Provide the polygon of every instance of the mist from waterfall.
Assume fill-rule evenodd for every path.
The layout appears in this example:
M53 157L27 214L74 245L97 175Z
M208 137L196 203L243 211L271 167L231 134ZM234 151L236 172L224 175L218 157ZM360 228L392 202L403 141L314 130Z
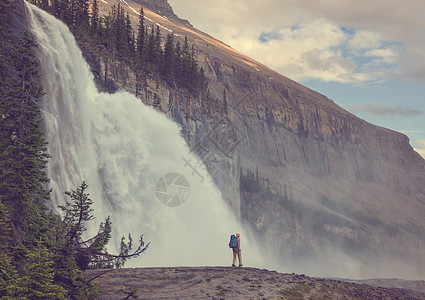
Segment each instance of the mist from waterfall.
M184 160L199 161L190 151L180 132L179 126L163 114L144 104L139 99L124 91L113 94L98 93L92 75L73 36L65 24L32 5L26 3L32 30L38 43L38 52L46 95L42 103L45 137L49 144L48 150L52 157L49 162L48 173L52 190L52 207L58 213L57 206L63 204L66 198L64 192L78 187L84 179L88 184L90 197L94 202L95 221L89 228L89 234L96 234L100 222L110 215L113 227L111 251L116 251L122 235L132 234L134 241L143 233L145 241L152 242L147 252L139 258L129 261L127 266L163 266L230 265L233 256L227 245L230 233L241 232L243 256L248 265L261 267L263 262L248 231L242 228L204 168L198 169L204 178L203 182L199 175L185 165ZM175 207L167 206L158 201L155 191L159 180L167 173L181 174L190 183L190 194L182 205ZM175 194L183 193L177 188Z

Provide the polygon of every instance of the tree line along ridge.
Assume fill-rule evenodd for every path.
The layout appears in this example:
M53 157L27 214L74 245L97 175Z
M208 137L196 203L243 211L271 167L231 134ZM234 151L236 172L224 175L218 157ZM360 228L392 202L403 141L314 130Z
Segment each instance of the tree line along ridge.
M34 4L47 11L67 24L78 40L83 40L96 45L104 47L111 54L113 58L125 62L134 69L138 80L143 80L149 74L160 78L172 87L185 89L191 93L198 96L207 93L208 82L203 68L198 66L195 49L189 42L186 35L184 41L180 41L173 32L168 33L163 39L159 25L154 24L150 27L145 24L144 10L142 5L139 14L137 30L133 29L129 13L124 10L120 3L114 4L108 14L101 16L99 12L98 0L84 0L31 0Z

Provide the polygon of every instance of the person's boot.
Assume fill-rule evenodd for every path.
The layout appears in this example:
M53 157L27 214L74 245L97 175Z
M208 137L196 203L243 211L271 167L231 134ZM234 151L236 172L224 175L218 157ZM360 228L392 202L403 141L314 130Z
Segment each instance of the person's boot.
M240 264L239 267L242 267L244 265Z
M235 267L235 264L232 264L232 267Z

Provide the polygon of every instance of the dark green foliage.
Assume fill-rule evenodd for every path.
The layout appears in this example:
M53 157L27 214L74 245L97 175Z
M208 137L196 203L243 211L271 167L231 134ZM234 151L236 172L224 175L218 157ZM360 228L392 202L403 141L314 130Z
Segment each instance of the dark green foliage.
M73 22L73 11L70 0L52 0L50 9L49 9L52 14L56 17L60 19L64 22L70 26L72 26Z
M147 69L148 61L148 59L147 46L145 41L146 39L146 29L144 23L144 11L142 6L141 8L139 18L136 49L136 64L138 72L137 73L143 72L144 74Z
M65 299L66 292L64 288L54 284L54 273L52 255L47 249L42 246L30 252L29 252L26 258L25 270L27 275L23 279L26 290L21 292L20 294L31 299Z
M49 0L39 0L39 4L38 6L42 9L46 11L50 10L49 9Z
M164 66L161 73L163 75L166 82L171 85L175 85L174 79L175 77L174 70L175 72L175 56L174 35L172 34L168 34L167 37L164 49Z
M58 207L64 212L64 217L62 222L64 230L64 234L67 238L70 244L77 243L75 244L80 244L82 234L87 230L86 226L86 222L93 220L94 218L92 214L93 210L90 206L94 203L88 196L90 195L85 193L88 186L84 181L77 189L76 191L72 190L64 193L71 198L72 202L67 202L63 205Z
M226 116L228 113L228 103L226 90L224 90L223 95L223 112Z
M259 198L276 203L285 208L289 212L301 218L301 210L300 203L294 201L291 190L288 193L287 188L285 183L283 190L279 187L271 185L268 179L264 179L256 168L255 172L248 168L245 173L241 169L240 180L240 189L241 193L245 193L259 196Z
M0 252L5 252L9 250L9 244L12 240L12 230L10 224L10 219L8 215L8 211L6 207L0 202Z
M89 26L89 19L90 21L89 12L89 0L71 0L72 5L73 9L73 26L79 29L78 30L78 31L84 33L88 32Z
M153 70L153 66L155 62L156 53L155 52L155 30L153 26L147 40L147 48L149 64L149 70L151 71Z
M95 38L94 39L96 43L100 33L99 30L100 25L99 12L98 4L97 0L93 0L93 4L92 9L90 20L90 35Z
M129 15L127 11L125 25L126 51L125 55L130 57L134 57L135 55L135 38L132 26L131 25L131 20Z
M126 297L122 299L137 299L138 297L136 295L138 291L136 288L132 288L131 290L125 290L124 287L119 287L121 288L117 290L116 289L115 294L124 294L122 295Z
M153 64L157 66L157 69L154 71L158 72L161 68L163 61L163 50L161 46L161 41L162 39L160 29L158 25L156 28L156 33L154 43L154 51Z
M45 201L49 199L49 192L45 189L45 185L48 181L45 171L48 156L41 126L40 110L37 104L43 94L37 62L34 51L35 44L31 35L26 31L20 39L15 38L7 32L4 26L2 35L9 37L7 44L2 46L0 50L0 70L2 77L2 83L0 87L0 263L0 297L7 299L64 299L64 289L54 283L53 271L50 267L51 252L45 247L49 244L49 228L50 216L46 215Z
M2 116L0 125L1 129L0 146L0 200L7 207L13 226L18 234L15 238L20 239L22 235L31 230L33 223L38 216L44 212L41 205L49 198L49 192L44 188L44 184L48 182L45 171L48 156L41 126L40 110L37 103L43 94L43 90L39 81L38 65L33 49L35 44L31 35L26 31L15 47L11 47L7 54L11 62L7 73L9 78L2 87L2 96L0 100L0 109Z
M112 7L110 12L107 16L99 17L98 0L92 0L91 16L88 9L89 5L88 0L52 0L51 5L46 9L46 4L43 0L33 0L37 5L41 6L68 24L79 41L90 41L97 45L101 45L110 52L113 59L118 59L126 63L134 69L138 80L137 85L142 84L148 74L157 79L162 79L172 87L186 90L190 93L201 98L207 93L207 79L202 68L198 67L196 60L195 50L186 36L182 46L174 33L170 33L162 40L161 31L159 26L146 27L143 7L141 7L136 35L132 27L130 16L126 14L120 2ZM204 101L210 100L208 95Z
M16 296L26 290L22 283L22 279L20 279L19 275L15 267L11 262L11 258L4 253L0 253L0 299L10 299L17 298Z
M249 169L248 168L245 174L241 168L240 181L240 189L241 191L245 191L249 193L255 193L259 191L260 183L256 181L254 173Z
M11 1L9 0L3 0L1 1L0 2L0 42L1 40L0 47L0 51L3 49L4 43L7 39L9 39L10 34L9 29L10 20L9 13L11 9ZM0 52L0 58L1 60L3 57Z
M0 35L7 38L0 45L0 73L2 80L0 87L0 299L91 299L98 294L94 284L84 278L82 270L92 267L122 267L127 259L138 255L146 249L142 239L136 251L130 253L132 246L132 239L128 243L122 242L121 252L117 255L109 255L105 249L111 237L111 223L109 218L101 224L97 235L89 240L83 240L82 235L86 228L86 223L92 219L91 201L85 193L86 185L68 193L71 198L80 200L67 203L63 206L65 217L63 221L48 211L45 204L50 199L50 193L46 188L48 181L45 170L49 156L41 127L41 113L38 103L40 99L44 95L34 49L36 45L30 33L26 32L18 39L11 35L8 27L0 21ZM0 2L0 13L7 19L9 7L6 2ZM74 6L83 5L83 2L73 2ZM42 6L45 1L38 1Z

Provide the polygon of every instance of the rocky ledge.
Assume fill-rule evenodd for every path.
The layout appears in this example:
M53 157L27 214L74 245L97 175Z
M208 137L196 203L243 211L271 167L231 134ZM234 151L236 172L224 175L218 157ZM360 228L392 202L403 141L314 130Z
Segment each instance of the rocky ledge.
M253 268L223 267L170 267L166 268L154 268L116 269L108 271L102 270L91 270L86 273L88 279L103 274L95 279L102 292L98 299L425 299L425 293L401 288L380 287L337 280L314 278L303 275L287 274Z

